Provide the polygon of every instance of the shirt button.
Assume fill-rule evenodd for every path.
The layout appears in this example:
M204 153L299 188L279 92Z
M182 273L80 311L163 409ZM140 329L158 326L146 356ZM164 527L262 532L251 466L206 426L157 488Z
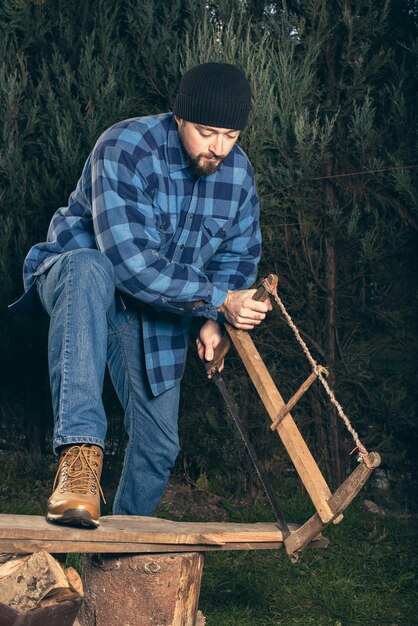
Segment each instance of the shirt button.
M185 248L184 247L184 244L180 244L179 247L181 249Z

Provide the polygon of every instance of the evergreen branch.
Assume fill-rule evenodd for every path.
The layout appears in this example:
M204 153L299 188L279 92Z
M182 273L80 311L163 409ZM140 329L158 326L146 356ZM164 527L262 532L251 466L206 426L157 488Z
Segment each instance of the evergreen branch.
M314 181L334 179L338 178L351 177L362 175L379 173L382 172L399 170L410 169L418 168L418 163L402 166L394 166L377 169L369 170L363 170L354 172L334 174L311 178L306 180Z

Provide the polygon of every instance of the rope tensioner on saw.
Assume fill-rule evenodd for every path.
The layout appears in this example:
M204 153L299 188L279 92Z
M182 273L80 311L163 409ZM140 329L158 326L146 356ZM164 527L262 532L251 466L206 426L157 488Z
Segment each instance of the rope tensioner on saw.
M328 372L324 367L316 363L277 293L278 277L272 274L264 281L253 297L258 300L265 300L271 296L278 305L302 348L312 368L312 373L287 403L282 398L251 338L248 331L239 330L227 323L225 325L226 333L215 352L214 359L205 365L207 371L219 388L238 427L275 514L279 528L283 533L285 549L292 561L296 561L302 551L330 522L339 523L343 518L342 513L356 496L372 473L380 464L380 455L376 452L368 452L348 419L325 378ZM277 504L275 496L257 458L256 454L246 434L236 408L218 370L232 344L235 347L272 421L271 428L278 433L294 465L297 472L317 511L308 521L296 529L290 529ZM320 470L290 413L299 400L318 377L337 412L355 441L359 454L359 465L332 494Z

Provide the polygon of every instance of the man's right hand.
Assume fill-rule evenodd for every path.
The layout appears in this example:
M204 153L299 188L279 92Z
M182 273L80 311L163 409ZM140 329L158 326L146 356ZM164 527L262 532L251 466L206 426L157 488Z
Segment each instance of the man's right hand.
M233 291L229 291L226 299L222 305L216 310L223 313L227 321L235 327L242 330L250 330L261 323L265 318L268 311L272 310L272 306L269 299L263 302L252 299L257 289L249 289L251 290Z

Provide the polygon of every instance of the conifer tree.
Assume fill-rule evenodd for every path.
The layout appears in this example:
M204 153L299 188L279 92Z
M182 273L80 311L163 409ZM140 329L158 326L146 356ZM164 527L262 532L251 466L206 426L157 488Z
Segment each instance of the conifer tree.
M198 30L184 56L186 66L214 58L238 64L247 72L255 90L255 106L249 129L242 142L253 163L261 198L264 251L261 275L275 270L280 276L280 292L316 359L329 370L329 382L370 449L378 447L389 465L402 460L393 443L396 433L411 426L411 406L406 401L403 374L414 366L410 340L416 341L416 330L408 326L408 316L416 307L416 300L406 305L408 286L417 273L409 268L416 243L416 193L411 182L408 193L409 169L389 169L414 162L411 141L401 129L397 108L403 100L406 115L412 115L411 101L405 102L406 76L400 72L399 59L406 53L392 37L389 19L390 4L372 1L335 3L315 0L293 4L293 13L282 3L274 9L267 2L262 20L250 25L240 3L216 3L204 24ZM316 383L294 413L329 477L339 482L347 470L352 444L332 405ZM259 333L267 362L288 398L310 372L299 345L277 315Z
M21 442L42 443L52 424L46 362L46 320L18 319L7 310L7 305L19 296L22 290L21 270L24 257L32 244L44 240L51 216L58 207L65 205L76 184L86 158L100 134L113 123L125 118L167 110L181 70L174 63L172 75L165 68L167 55L173 58L185 35L190 20L199 7L199 3L176 1L168 5L160 0L145 3L133 0L124 3L102 0L87 3L53 0L5 0L0 7L0 109L2 113L0 132L0 179L2 191L0 221L0 340L6 357L1 362L0 437Z

